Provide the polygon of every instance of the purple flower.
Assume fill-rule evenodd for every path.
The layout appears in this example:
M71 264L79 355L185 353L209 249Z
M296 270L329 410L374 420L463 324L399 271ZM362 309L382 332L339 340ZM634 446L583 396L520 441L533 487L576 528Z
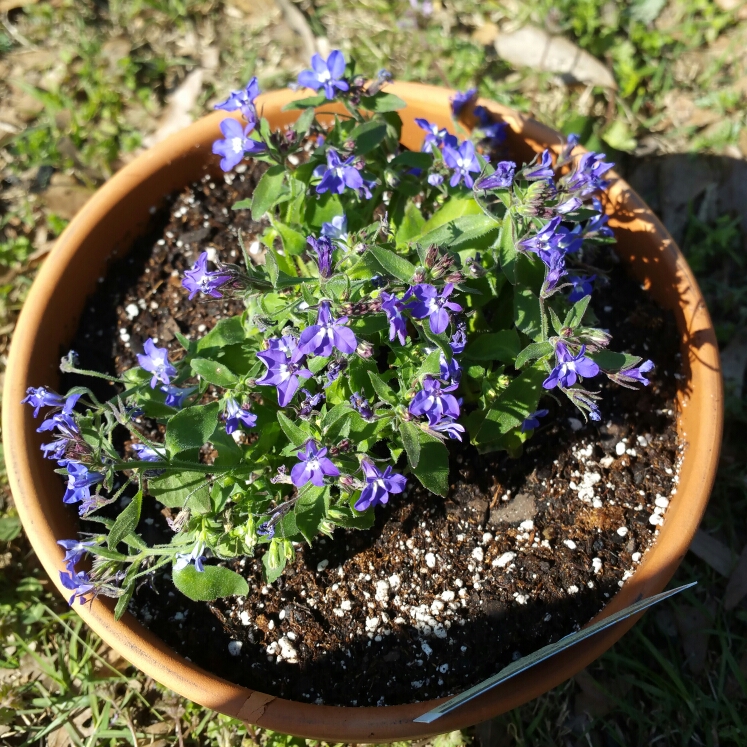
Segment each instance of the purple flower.
M427 120L422 118L416 118L415 123L427 133L421 148L421 152L431 153L434 147L439 148L445 145L456 147L458 141L456 137L450 134L446 128L439 128L438 125L431 123Z
M429 429L436 432L438 434L442 434L447 436L451 439L462 441L462 435L465 431L464 427L458 423L452 418L445 416L435 423L431 424L429 422Z
M60 438L48 444L42 444L40 448L44 453L44 458L56 460L61 463L65 462L65 455L70 439L66 438Z
M389 324L389 340L393 341L397 336L401 345L405 345L407 333L406 328L406 318L403 312L407 306L395 296L382 290L381 295L382 303L381 308L386 313Z
M576 210L582 205L582 201L577 197L572 197L555 206L555 210L558 214L563 215L574 212Z
M256 531L257 535L261 536L265 536L271 539L275 536L275 524L271 523L270 521L266 521L259 525Z
M439 186L443 183L444 179L443 175L436 173L432 173L428 175L427 180L428 184L435 187Z
M471 88L463 92L457 91L450 100L452 112L454 116L458 116L466 106L476 99L477 89L475 88Z
M239 429L242 425L247 428L251 428L255 426L257 421L257 416L244 407L240 406L235 399L229 398L226 402L225 416L226 420L225 429L228 435Z
M589 277L571 276L567 280L572 286L572 290L567 299L572 303L575 303L583 298L592 294L593 288L593 282L597 275L587 276Z
M230 276L216 272L211 272L207 270L208 252L202 252L191 269L186 271L182 283L183 287L189 291L189 300L193 299L195 295L199 292L214 298L221 298L222 294L218 292L219 288L230 280Z
M466 188L472 188L474 181L470 173L476 172L479 173L481 169L475 151L474 144L470 141L464 141L461 146L457 149L447 145L443 149L444 160L448 166L454 170L450 182L451 187L456 187L463 179Z
M259 85L256 77L252 77L244 89L232 91L228 98L224 101L214 106L214 108L226 111L233 111L240 109L246 120L250 122L256 121L256 112L254 104L255 98L259 95L260 91Z
M426 416L430 424L436 424L444 415L456 419L460 414L460 407L457 398L449 393L457 389L458 384L454 383L444 387L442 382L428 375L423 379L423 389L416 394L409 406L409 412L416 416Z
M349 84L342 77L345 71L345 61L343 53L338 50L333 50L325 62L319 54L313 54L311 61L312 70L304 70L298 76L298 85L318 91L323 86L327 99L333 99L338 91L349 91Z
M323 222L321 229L321 234L326 237L334 241L345 244L348 240L347 223L346 215L340 215L332 218L331 222Z
M319 273L319 277L325 279L330 277L332 273L332 253L334 248L330 239L326 236L322 235L318 240L312 236L307 237L307 242L312 248L316 254Z
M301 390L305 397L301 404L299 411L299 416L302 418L308 418L310 415L314 407L327 397L323 391L312 395L307 389L303 388Z
M359 392L355 392L350 398L350 404L361 416L365 420L371 420L374 418L374 414L368 400L362 396Z
M539 163L525 167L522 172L525 179L529 180L552 179L554 178L551 155L549 150L545 149L542 154Z
M416 300L410 303L408 307L413 317L417 319L429 318L431 332L435 334L440 334L445 331L451 321L447 309L456 312L462 311L462 307L458 304L447 300L453 289L453 284L447 282L440 296L435 286L428 284L419 284L410 289Z
M244 127L233 118L228 118L221 121L220 128L224 138L217 140L213 143L212 150L214 154L222 156L219 167L225 172L230 171L241 162L246 154L253 154L264 150L266 146L258 141L248 137L255 125L252 121Z
M68 504L82 502L86 504L90 502L91 496L90 490L91 486L104 481L104 475L95 472L89 471L85 465L75 462L67 462L66 467L68 474L68 479L67 488L63 497L63 502Z
M609 376L623 385L630 383L639 382L646 386L650 385L650 380L644 377L643 374L649 372L655 368L654 364L651 360L647 360L637 366L621 370L615 374Z
M513 183L515 174L516 164L511 161L502 161L497 164L494 173L487 176L480 180L476 185L476 189L505 189L510 188Z
M304 451L296 452L300 461L291 469L291 480L298 489L310 482L317 487L324 486L324 476L335 477L340 476L340 471L327 456L327 448L318 448L314 441L310 440L306 442Z
M81 605L89 601L86 597L89 593L93 592L93 596L96 597L95 585L86 572L77 572L69 566L66 572L60 571L60 578L64 587L73 592L69 600L69 605L72 606L77 596Z
M330 355L335 348L346 354L351 354L356 351L357 341L353 332L346 326L347 316L334 319L330 313L330 303L326 301L320 301L316 324L307 328L302 332L299 340L298 349L305 354L311 354L326 357Z
M326 373L327 382L324 386L325 389L330 386L340 375L346 366L347 365L345 359L332 361L327 368Z
M505 139L508 126L505 122L497 122L493 120L493 116L489 110L482 106L476 106L473 112L478 120L478 127L482 130L486 137L493 141L497 144L501 142Z
M548 253L543 259L547 267L547 272L540 295L544 298L552 294L558 283L566 274L565 261L565 256L559 251L555 250Z
M612 168L614 164L605 162L605 154L587 152L581 156L573 172L564 177L560 182L568 192L576 193L583 197L605 188L610 183L601 177Z
M88 551L88 548L97 544L93 541L82 542L75 539L73 540L61 540L56 543L65 549L66 553L63 561L68 567L72 569Z
M558 165L566 163L570 158L573 151L580 141L579 135L572 133L567 136L566 142L558 158Z
M440 358L440 376L441 380L447 383L459 383L462 373L461 368L456 358L454 357L448 362L442 351Z
M591 359L585 356L586 346L582 345L578 354L574 356L563 342L558 342L555 347L556 365L543 384L544 389L551 389L559 385L566 390L576 383L578 377L589 378L596 376L599 372L599 366Z
M521 425L521 431L525 432L533 430L540 426L539 418L545 417L549 413L549 409L539 409L528 415Z
M176 368L168 361L168 348L157 348L152 338L148 338L144 345L144 354L138 354L137 357L140 367L152 374L151 383L151 388L155 388L159 381L168 386L170 383L170 377L175 376L177 372Z
M277 386L278 402L281 407L285 407L292 399L299 386L299 379L307 379L311 377L311 372L304 367L304 357L296 343L295 339L289 336L285 336L281 339L270 339L270 350L258 352L257 356L268 368L264 376L256 381L257 384Z
M145 444L139 443L131 443L131 448L139 461L155 462L162 461L164 458L153 449Z
M176 409L180 409L183 405L184 400L198 388L194 387L181 388L173 386L161 386L160 390L166 394L165 404Z
M523 239L518 242L521 249L534 252L549 266L554 254L560 251L561 243L567 232L566 230L559 226L561 220L560 216L556 216L534 235Z
M82 394L79 393L68 396L64 401L61 411L55 413L43 421L37 429L37 432L44 432L56 429L67 439L74 438L79 431L78 427L73 417L74 408Z
M601 203L597 198L593 198L592 202L594 209L598 211L598 215L591 218L586 225L584 229L584 237L590 237L596 234L605 237L612 237L613 233L607 224L609 217L605 214Z
M329 191L333 193L342 194L346 187L357 190L363 189L365 185L359 171L352 164L355 159L354 155L349 156L345 161L341 161L338 153L335 149L330 147L327 152L327 169L322 163L314 171L314 176L322 176L321 182L316 186L316 192L320 194Z
M455 355L461 354L465 349L467 342L467 335L466 324L463 320L457 323L456 330L451 339L450 344L452 351Z
M42 407L62 407L65 402L65 398L57 393L48 390L44 387L35 388L31 387L27 389L27 396L20 402L23 404L30 404L34 409L33 417L37 417Z
M360 463L365 476L366 484L354 506L356 511L364 511L371 507L387 503L390 494L403 492L406 485L406 479L402 474L393 473L392 466L387 466L383 473L371 462L365 459Z
M175 562L173 567L175 571L179 571L187 567L188 564L194 563L195 569L199 572L204 572L204 562L206 558L203 554L204 548L204 543L197 542L190 553L177 553Z

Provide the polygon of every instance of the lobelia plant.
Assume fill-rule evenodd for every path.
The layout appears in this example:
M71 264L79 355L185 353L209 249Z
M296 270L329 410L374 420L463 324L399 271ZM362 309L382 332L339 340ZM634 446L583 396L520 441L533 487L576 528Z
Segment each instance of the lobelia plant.
M422 119L415 120L426 136L420 153L400 146L402 100L382 89L392 76L382 70L373 84L354 74L338 50L324 60L316 54L298 84L318 93L293 102L300 115L293 126L274 133L254 105L260 89L255 78L216 107L230 113L213 148L226 172L248 156L268 164L251 198L233 205L271 223L261 239L266 247L265 265L255 265L244 250L244 267L220 263L211 270L204 252L182 279L189 298L239 296L247 307L242 315L222 320L200 340L177 335L183 354L172 357L149 338L135 368L117 377L80 369L74 352L62 359L61 371L101 377L118 384L118 394L102 403L89 388L75 387L64 397L43 387L30 389L24 401L49 413L38 429L53 438L41 447L68 482L62 501L77 505L81 518L100 523L102 531L59 543L66 549L63 583L82 604L100 594L117 597L116 616L122 615L140 579L170 565L175 587L196 601L249 592L246 580L220 562L264 548L263 563L268 583L279 577L297 544L338 528L371 528L375 509L417 482L442 497L449 492L449 441L469 442L482 453L502 449L516 455L549 413L539 400L562 392L589 419L600 420L599 394L588 381L603 375L624 386L645 385L653 362L609 350L610 334L598 328L588 304L596 277L584 258L592 247L614 241L597 195L607 186L604 176L611 166L601 154L572 155L578 140L571 136L554 163L548 150L524 166L497 158L506 129L468 91L453 98L455 128L465 139ZM157 501L178 513L170 518L171 542L150 547L137 532L144 500ZM143 417L163 425L164 441L154 442L144 434ZM343 106L321 122L314 111L332 99ZM126 430L131 442L128 457L116 450ZM457 123L465 115L477 120L471 135ZM86 555L94 558L90 571L75 570Z

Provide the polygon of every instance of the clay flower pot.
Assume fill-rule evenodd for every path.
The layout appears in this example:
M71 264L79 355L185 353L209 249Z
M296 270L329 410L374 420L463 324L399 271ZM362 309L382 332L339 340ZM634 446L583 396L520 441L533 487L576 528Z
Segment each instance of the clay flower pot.
M59 588L63 553L56 540L76 536L75 519L62 501L62 483L38 448L41 441L30 408L20 405L28 386L53 385L59 380L58 363L74 334L86 300L114 256L124 253L149 221L150 210L170 194L216 169L217 159L210 151L224 113L217 111L143 154L106 183L65 230L35 281L17 325L5 379L3 410L4 445L11 488L26 532L47 572ZM722 388L716 338L704 301L689 267L664 227L625 182L616 178L606 200L619 255L662 306L673 310L677 320L686 375L682 383L679 431L685 445L678 489L659 534L637 570L601 613L600 618L662 590L683 558L704 512L716 471L722 427ZM298 736L346 742L366 742L416 738L457 729L486 720L537 697L582 669L614 644L636 621L630 619L549 660L431 724L415 724L412 720L442 701L383 707L332 707L289 701L229 683L179 656L129 614L114 622L112 600L98 598L89 606L76 605L75 610L115 650L154 679L195 702L248 722ZM424 117L442 127L450 125L449 90L400 82L387 88L407 101L402 139L405 145L418 150L424 133L414 124L414 117ZM484 101L484 105L509 123L509 146L520 162L546 147L559 149L562 139L556 132L499 105ZM298 94L282 91L262 95L256 102L274 128L293 122L298 112L283 112L281 108Z

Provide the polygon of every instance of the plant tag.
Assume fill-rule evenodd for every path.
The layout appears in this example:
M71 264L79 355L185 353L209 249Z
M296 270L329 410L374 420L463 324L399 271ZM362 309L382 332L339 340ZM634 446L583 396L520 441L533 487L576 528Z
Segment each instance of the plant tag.
M575 633L569 635L552 644L546 646L510 664L495 675L462 693L454 697L415 719L416 723L431 723L469 701L537 664L617 623L683 591L698 584L693 582L639 601L628 607Z

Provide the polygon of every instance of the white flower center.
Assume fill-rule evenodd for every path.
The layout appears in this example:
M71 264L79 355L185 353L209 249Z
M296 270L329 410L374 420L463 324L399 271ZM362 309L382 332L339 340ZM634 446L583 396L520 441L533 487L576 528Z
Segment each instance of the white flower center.
M318 458L314 457L315 458L308 459L306 463L308 468L313 471L320 470L320 464Z
M231 139L231 144L232 150L236 153L243 152L244 148L243 147L243 138L238 136Z
M325 70L325 71L317 76L320 83L325 83L331 80L331 74L329 70Z

